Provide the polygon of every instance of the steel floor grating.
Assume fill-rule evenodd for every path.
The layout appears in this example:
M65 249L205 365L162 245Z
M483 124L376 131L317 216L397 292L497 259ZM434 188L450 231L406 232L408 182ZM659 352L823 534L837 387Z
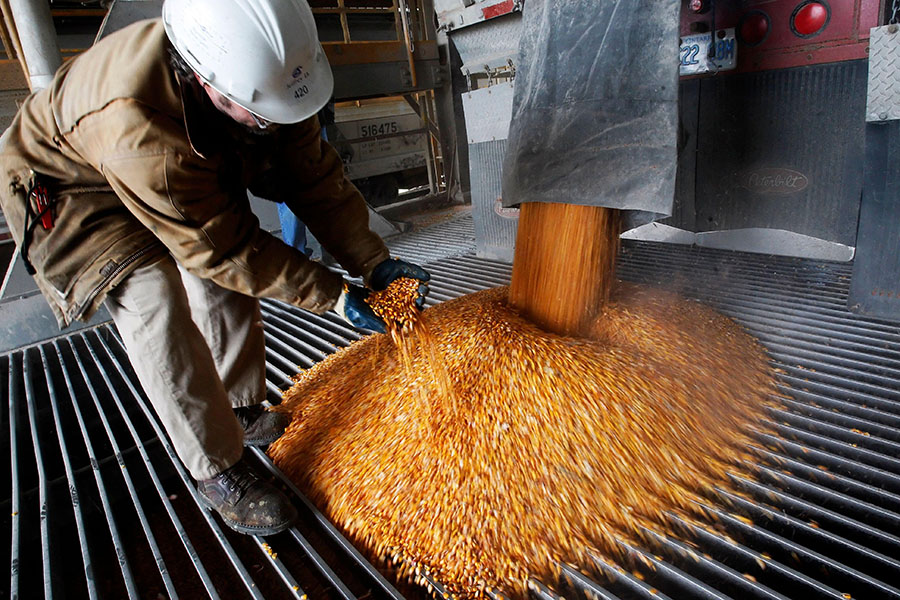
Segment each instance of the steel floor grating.
M624 279L664 286L711 305L740 322L765 344L790 399L785 410L772 410L771 421L778 435L761 437L755 447L759 478L735 481L740 492L729 509L711 502L720 529L702 527L672 516L673 525L687 532L677 537L658 534L647 547L628 547L634 560L615 565L598 561L584 572L562 564L560 581L534 583L532 593L537 598L718 598L900 598L900 325L856 316L845 309L850 265L646 243L625 243L617 272ZM294 487L291 491L303 518L296 529L264 539L235 535L199 506L189 478L176 459L134 377L114 329L106 325L0 356L4 378L2 428L10 459L1 475L4 524L12 542L5 546L11 566L10 597L105 598L138 597L373 598L425 597L425 592L372 567ZM307 367L360 336L336 317L312 315L276 302L263 301L270 399L276 402L298 365ZM508 282L511 266L455 252L438 258L441 236L419 240L417 260L427 263L434 278L430 303ZM279 474L260 451L251 458L275 478ZM464 219L452 221L463 231Z

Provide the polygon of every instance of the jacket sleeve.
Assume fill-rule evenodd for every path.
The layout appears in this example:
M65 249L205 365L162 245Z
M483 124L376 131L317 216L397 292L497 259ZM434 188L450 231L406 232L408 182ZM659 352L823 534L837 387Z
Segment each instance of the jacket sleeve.
M252 296L278 299L315 312L323 312L333 307L341 291L342 277L319 264L310 261L302 254L260 228L258 220L251 210L245 190L232 190L222 184L222 174L218 164L196 155L167 118L157 116L147 123L144 134L151 139L146 143L132 139L124 152L103 158L101 169L111 186L133 214L162 241L176 260L188 270L200 277L211 279L223 287Z
M261 179L258 195L284 202L304 223L316 238L350 275L368 277L373 267L390 256L381 238L369 229L368 210L362 195L346 176L339 156L332 146L321 138L321 128L314 117L282 132L288 137L277 154L281 157ZM250 187L256 194L257 188Z

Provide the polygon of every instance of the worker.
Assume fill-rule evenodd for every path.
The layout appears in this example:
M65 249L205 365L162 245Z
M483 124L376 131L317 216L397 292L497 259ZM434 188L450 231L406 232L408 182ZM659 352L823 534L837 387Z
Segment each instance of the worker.
M59 69L49 87L30 95L0 140L0 202L22 257L62 327L91 317L102 304L109 310L140 381L179 456L197 482L200 499L236 531L262 535L283 531L296 519L296 508L277 487L258 475L244 457L244 445L264 445L277 439L288 424L284 416L263 408L265 393L264 335L258 297L274 298L317 313L333 310L355 326L383 332L384 324L365 302L370 289L383 289L399 276L420 279L418 305L423 308L429 274L420 267L391 257L382 240L368 228L368 212L361 195L345 176L338 154L322 139L315 115L332 95L333 77L317 35L311 11L305 0L165 0L161 19L142 20L110 35ZM248 201L247 192L289 206L351 277L361 276L368 288L350 282L261 229Z

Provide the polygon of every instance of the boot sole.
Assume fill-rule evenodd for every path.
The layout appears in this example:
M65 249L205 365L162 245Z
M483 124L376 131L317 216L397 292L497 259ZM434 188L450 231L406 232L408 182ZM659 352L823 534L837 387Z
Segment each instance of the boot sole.
M297 519L296 509L294 517L282 523L267 527L249 526L229 519L220 513L212 503L202 492L197 491L202 504L218 515L227 526L233 530L243 534L258 535L272 535L283 532L291 527Z
M279 434L275 436L271 436L267 438L248 439L244 439L243 444L246 447L261 446L265 446L273 443L280 438L282 434Z

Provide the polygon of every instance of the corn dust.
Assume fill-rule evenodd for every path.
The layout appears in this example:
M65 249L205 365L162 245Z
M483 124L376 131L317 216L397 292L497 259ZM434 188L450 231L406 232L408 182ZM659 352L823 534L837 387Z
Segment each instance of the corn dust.
M528 575L552 582L555 560L589 566L588 547L602 556L617 556L616 536L638 535L640 523L663 522L663 511L691 508L696 497L711 485L725 484L725 472L743 457L742 450L774 387L763 352L736 324L702 305L632 285L620 284L593 328L591 340L559 337L542 331L507 306L505 288L484 291L441 304L424 312L435 353L440 356L452 383L454 400L440 393L421 350L414 353L411 373L398 358L397 348L384 336L371 336L340 351L299 375L278 409L294 415L289 429L268 451L277 464L350 538L374 556L400 562L401 572L411 576L416 568L427 571L461 597L477 597L486 586L524 597Z

